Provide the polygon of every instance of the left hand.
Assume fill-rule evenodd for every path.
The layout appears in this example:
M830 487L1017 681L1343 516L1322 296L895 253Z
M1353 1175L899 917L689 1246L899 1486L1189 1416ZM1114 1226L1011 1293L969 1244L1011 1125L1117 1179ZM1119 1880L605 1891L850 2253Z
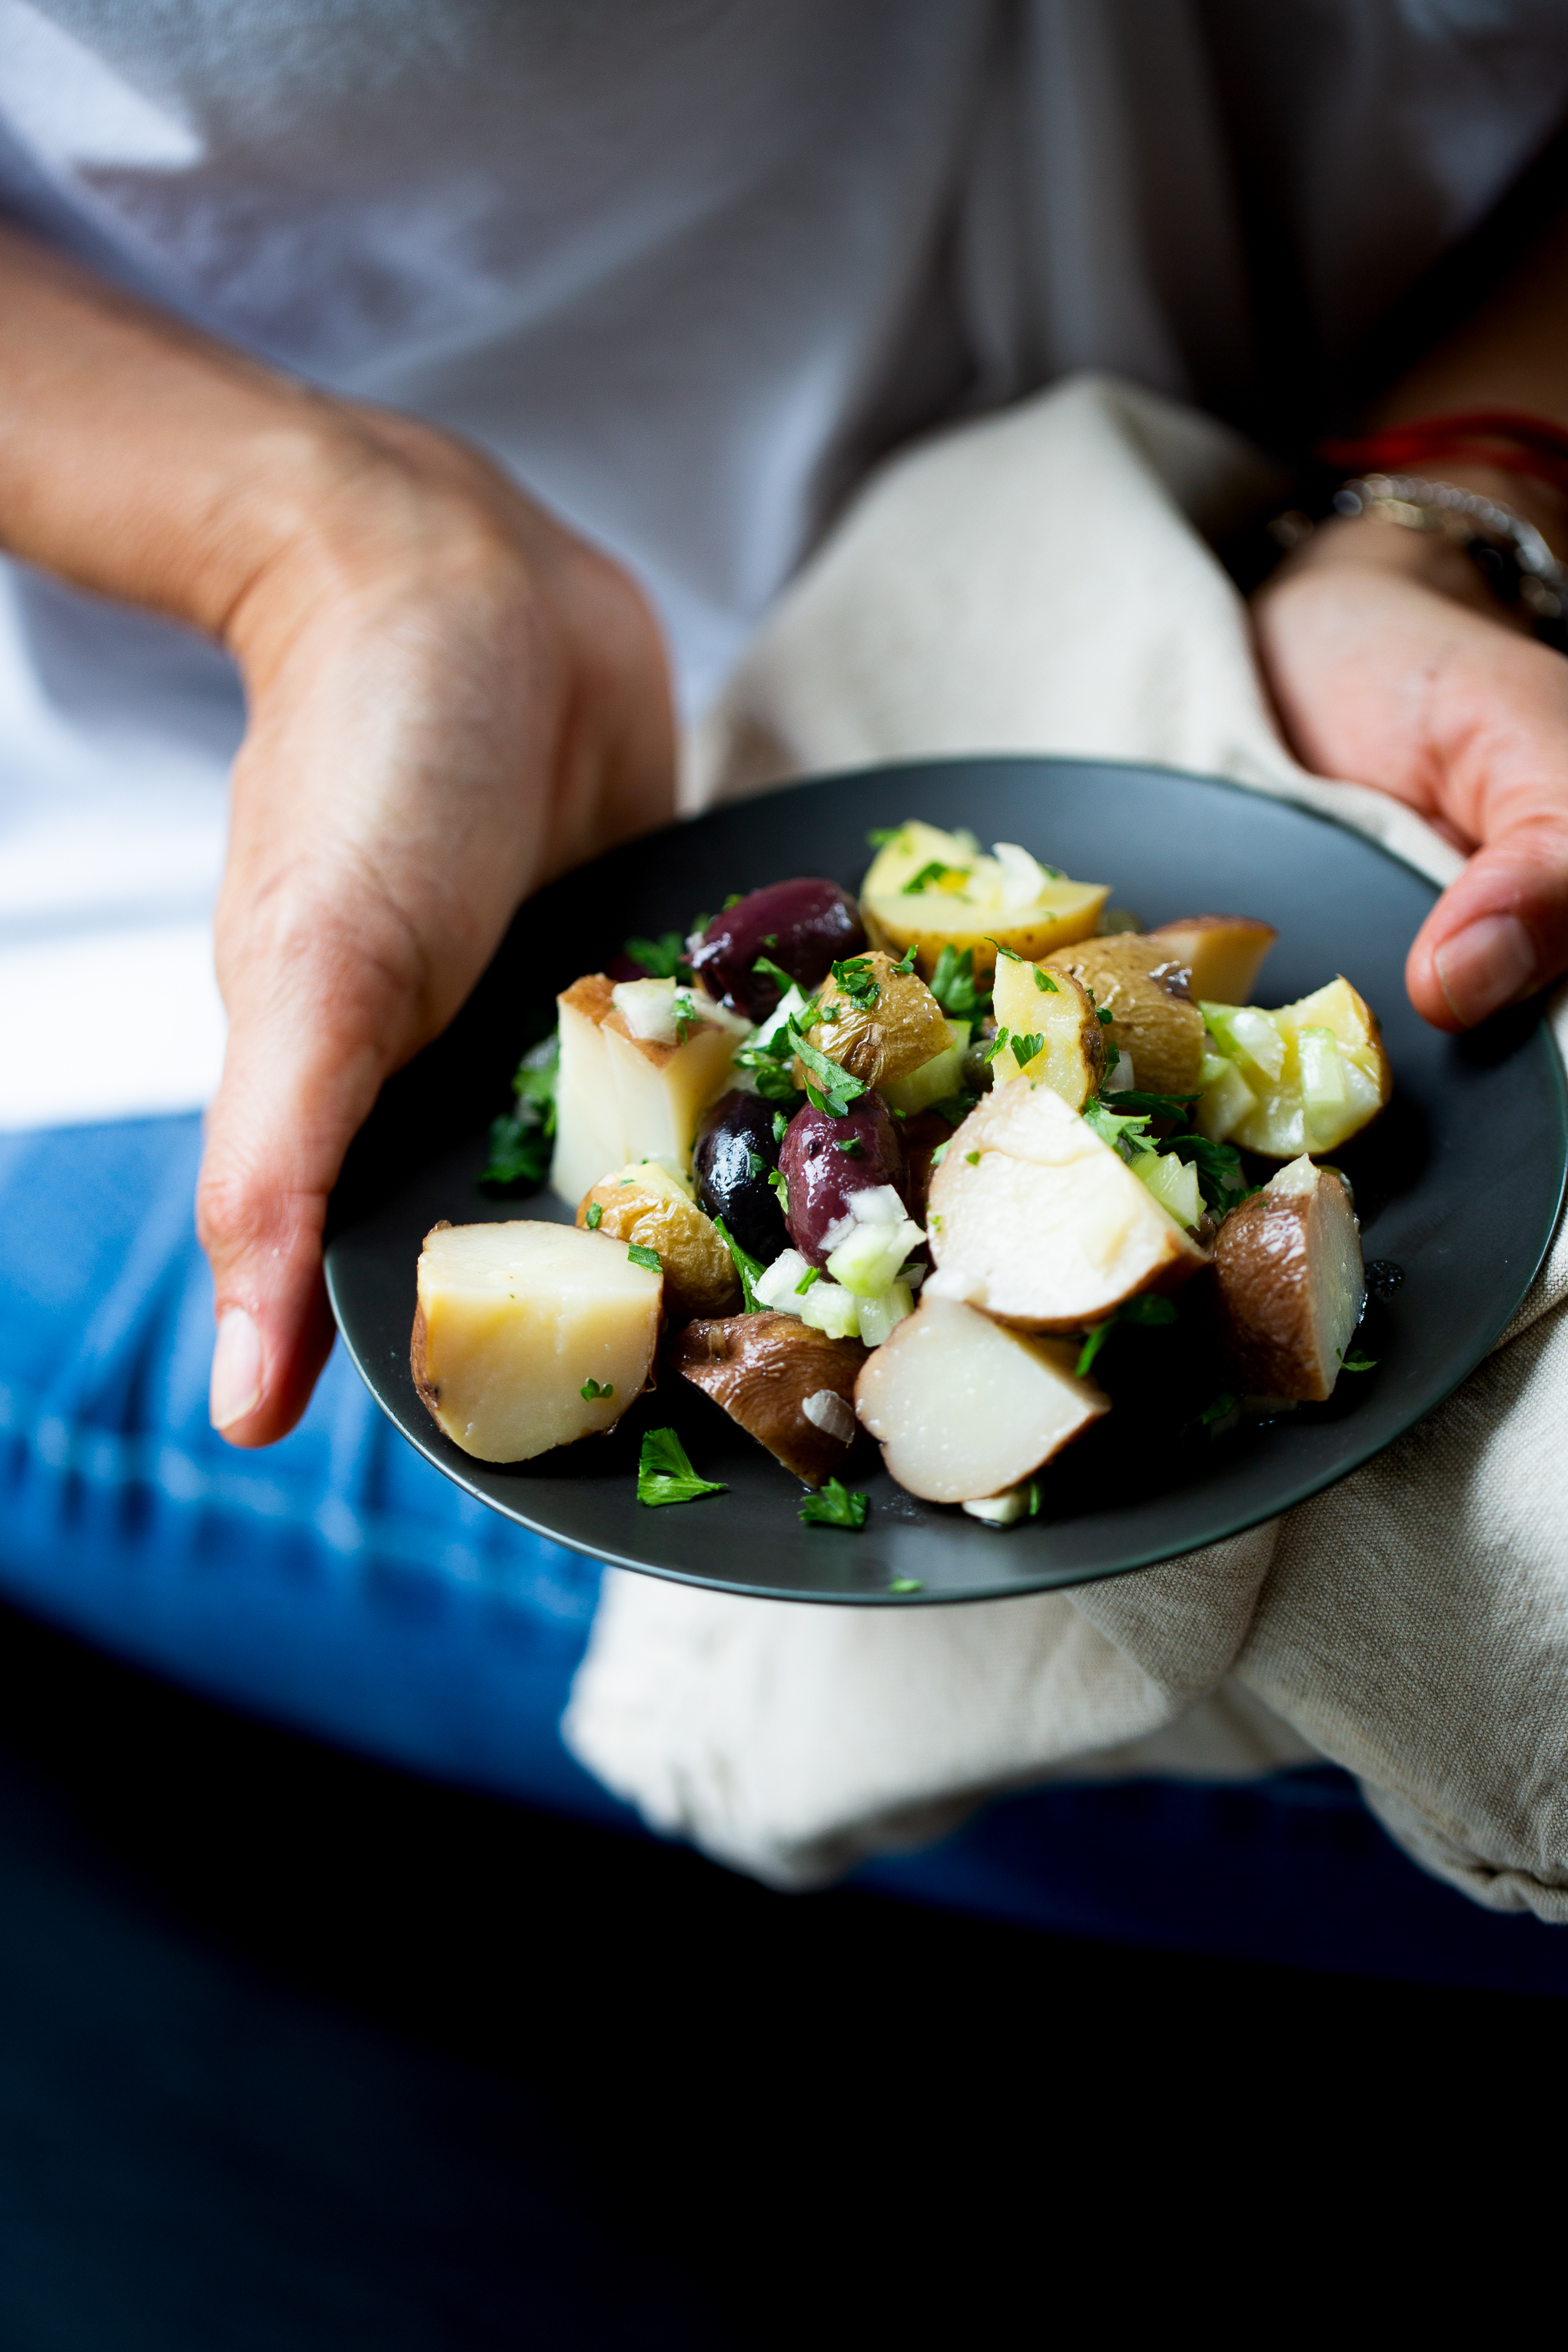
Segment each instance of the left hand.
M1429 914L1410 950L1405 977L1413 1005L1436 1028L1459 1032L1540 989L1568 970L1568 658L1534 640L1493 598L1461 551L1449 542L1363 517L1323 525L1258 593L1254 611L1261 664L1292 749L1313 772L1373 786L1405 802L1468 855L1468 864Z

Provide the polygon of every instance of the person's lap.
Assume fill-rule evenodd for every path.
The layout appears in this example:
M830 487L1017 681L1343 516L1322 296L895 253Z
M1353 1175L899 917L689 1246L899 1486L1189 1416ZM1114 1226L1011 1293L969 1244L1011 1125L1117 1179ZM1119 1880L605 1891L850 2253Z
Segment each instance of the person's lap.
M443 1480L387 1423L339 1350L298 1431L265 1454L236 1453L212 1433L205 1415L212 1293L192 1223L200 1122L184 1117L0 1138L0 1283L7 1345L0 1377L0 1593L199 1690L408 1767L564 1811L633 1825L631 1815L570 1758L557 1730L598 1597L598 1566L508 1524ZM1535 1922L1483 1914L1420 1874L1383 1839L1344 1776L1326 1768L1237 1789L1153 1783L1049 1788L1006 1801L928 1853L867 1864L859 1877L893 1892L1068 1932L1454 1982L1568 1991L1568 1948Z

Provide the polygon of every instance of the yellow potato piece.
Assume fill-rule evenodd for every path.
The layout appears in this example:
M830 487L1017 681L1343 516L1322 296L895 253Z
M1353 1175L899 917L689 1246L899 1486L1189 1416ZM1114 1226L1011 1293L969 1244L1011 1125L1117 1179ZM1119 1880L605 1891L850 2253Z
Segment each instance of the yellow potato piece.
M816 993L821 1015L807 1033L809 1044L868 1086L880 1087L907 1078L953 1045L952 1027L925 983L913 973L900 973L886 952L876 951L856 960L877 992L874 1003L860 1002L832 979ZM808 1074L797 1058L793 1071L796 1085L805 1085ZM862 984L862 998L870 992Z
M426 1238L418 1267L418 1303L410 1353L416 1386L439 1428L467 1453L488 1462L519 1462L614 1425L648 1383L661 1320L662 1276L630 1261L626 1245L598 1234L532 1221L510 1221L459 1226L437 1225ZM591 1381L599 1393L585 1399L581 1391Z
M1044 1082L1074 1110L1080 1110L1099 1087L1106 1058L1103 1029L1087 991L1069 972L1047 971L1031 961L1002 959L997 964L993 1007L999 1028L1007 1028L1011 1041L1036 1034L1042 1038L1041 1049L1021 1066L1012 1042L992 1062L994 1088L1021 1075Z
M731 1082L737 1028L700 1018L683 1044L667 1045L633 1037L612 1000L613 983L602 973L580 979L558 998L561 1047L556 1097L557 1129L550 1184L558 1196L574 1206L602 1176L634 1160L663 1159L687 1170L701 1113Z
M595 1183L577 1208L576 1225L614 1239L652 1249L660 1261L665 1279L665 1308L669 1320L679 1323L699 1317L724 1317L740 1308L742 1295L731 1255L712 1223L667 1170L651 1162L630 1164Z
M861 912L869 940L899 959L914 946L919 971L930 980L944 945L973 951L975 981L984 986L995 968L998 943L1018 955L1033 959L1093 934L1110 887L1048 877L1027 905L1008 904L1006 871L968 838L912 820L881 848L861 885Z

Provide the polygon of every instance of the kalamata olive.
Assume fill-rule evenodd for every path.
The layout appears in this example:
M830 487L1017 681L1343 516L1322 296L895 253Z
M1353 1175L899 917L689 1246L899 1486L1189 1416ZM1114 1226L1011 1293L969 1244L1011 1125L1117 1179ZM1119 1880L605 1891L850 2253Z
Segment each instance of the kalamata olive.
M721 1218L738 1245L767 1265L787 1248L789 1239L776 1190L767 1181L777 1166L780 1147L773 1129L777 1106L755 1095L734 1090L721 1097L708 1113L695 1146L694 1165L700 1207L711 1217Z
M775 979L752 968L759 957L767 957L808 993L826 977L833 962L864 950L866 937L855 900L836 884L821 878L795 878L753 891L711 919L691 958L693 969L709 991L755 1022L774 1011L783 992Z
M879 1095L869 1092L855 1100L845 1117L835 1118L808 1106L796 1114L786 1131L778 1160L789 1190L787 1220L790 1240L812 1265L823 1266L831 1249L825 1237L848 1215L849 1195L869 1188L890 1184L903 1196L905 1177L904 1154L897 1125Z

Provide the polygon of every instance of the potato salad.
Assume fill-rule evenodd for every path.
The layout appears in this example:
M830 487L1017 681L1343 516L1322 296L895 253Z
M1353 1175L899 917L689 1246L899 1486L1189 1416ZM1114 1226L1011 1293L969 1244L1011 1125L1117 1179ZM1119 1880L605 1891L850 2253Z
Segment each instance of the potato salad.
M560 993L555 1031L523 1057L510 1110L492 1129L491 1186L550 1188L574 1215L437 1226L423 1245L412 1356L418 1392L445 1434L480 1460L515 1463L607 1431L659 1380L690 1383L803 1485L807 1522L858 1528L869 1505L849 1482L874 1445L900 1487L1003 1528L1051 1508L1050 1464L1113 1411L1117 1370L1158 1331L1187 1349L1194 1434L1329 1399L1342 1371L1368 1369L1352 1351L1366 1294L1352 1189L1329 1159L1384 1108L1392 1084L1374 1015L1343 976L1282 1007L1254 1002L1275 930L1248 916L1200 913L1144 931L1101 884L1073 880L1025 848L913 821L877 835L858 897L821 877L781 879L661 940L639 940ZM644 1437L638 1497L657 1506L721 1494L669 1428Z

